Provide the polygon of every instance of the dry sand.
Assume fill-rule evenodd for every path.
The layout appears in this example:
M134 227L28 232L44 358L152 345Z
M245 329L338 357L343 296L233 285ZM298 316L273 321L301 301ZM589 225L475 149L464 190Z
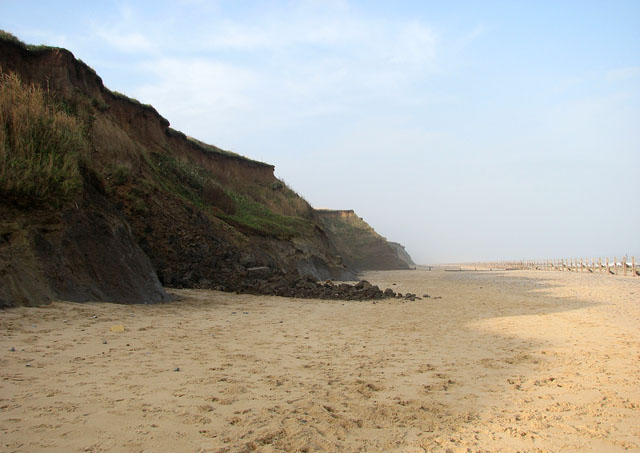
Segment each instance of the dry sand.
M360 451L597 451L640 450L640 278L539 271L481 272L404 271L367 273L369 281L401 291L442 297L414 301L352 302L285 299L188 290L178 292L185 300L156 306L128 306L100 303L82 304L59 302L40 308L20 308L0 312L0 450L5 451ZM124 332L110 332L113 325L124 325Z

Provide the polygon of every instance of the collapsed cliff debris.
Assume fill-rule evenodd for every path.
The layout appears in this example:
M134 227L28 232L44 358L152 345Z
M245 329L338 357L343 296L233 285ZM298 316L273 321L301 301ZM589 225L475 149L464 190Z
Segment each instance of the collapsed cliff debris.
M244 273L230 275L228 281L222 285L209 286L209 289L259 295L270 295L286 297L311 299L360 300L373 300L397 297L396 293L389 289L383 290L363 279L356 284L342 283L335 283L329 280L322 282L310 275L287 274L282 271L275 271L265 267L249 269Z
M230 273L222 278L224 284L214 284L208 281L203 281L196 285L199 289L212 289L220 291L259 295L265 295L309 299L338 300L351 300L355 301L389 299L400 299L404 301L411 301L422 300L422 298L413 293L396 293L392 288L381 289L366 280L361 280L354 284L344 282L318 281L314 276L295 273L287 273L281 270L275 270L267 266L258 266L239 272ZM425 295L425 299L431 296Z

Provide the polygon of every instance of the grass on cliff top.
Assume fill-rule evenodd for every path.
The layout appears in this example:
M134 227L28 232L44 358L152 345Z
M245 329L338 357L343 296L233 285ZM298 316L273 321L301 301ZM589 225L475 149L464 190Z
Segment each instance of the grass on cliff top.
M311 220L315 217L313 208L310 205L304 198L292 189L282 180L277 179L267 185L251 185L246 188L246 194L252 199L265 206L272 211L283 216L296 217L300 217L304 219Z
M160 177L157 182L165 190L175 194L202 209L214 207L223 212L234 212L233 202L226 194L221 186L217 183L209 172L195 163L177 158L169 154L161 153L152 153L150 163Z
M0 196L4 201L20 207L31 207L43 205L57 206L79 193L82 185L82 179L79 168L81 156L86 154L89 146L85 133L84 124L78 119L64 111L64 108L38 86L23 84L17 75L4 73L0 70Z
M326 228L332 232L338 237L340 237L345 246L354 250L379 241L384 239L368 224L362 219L355 214L348 216L321 216L322 222Z
M236 211L233 215L220 215L222 219L233 225L238 225L248 227L249 229L259 233L284 239L311 235L315 227L315 223L296 216L285 216L277 214L272 211L265 206L245 196L234 193L229 194L235 203Z
M113 90L109 90L114 97L136 104L149 109L153 109L155 112L155 108L150 104L147 104L143 103L137 99L126 95L126 94Z
M213 145L208 144L192 137L186 136L187 140L207 152L228 156L263 165L268 165L268 164L248 158L237 153L219 148Z
M263 235L284 238L310 234L315 226L314 223L297 216L280 215L249 196L238 193L227 187L221 186L208 171L197 164L189 161L178 159L168 154L153 153L151 157L152 164L161 177L159 183L163 189L173 193L185 200L202 209L209 209L219 218L239 229ZM263 187L263 191L272 191L271 187Z
M37 45L27 44L22 41L11 33L4 30L0 29L0 40L10 41L16 44L25 49L33 51L49 49L56 49L57 47L50 46L44 45Z

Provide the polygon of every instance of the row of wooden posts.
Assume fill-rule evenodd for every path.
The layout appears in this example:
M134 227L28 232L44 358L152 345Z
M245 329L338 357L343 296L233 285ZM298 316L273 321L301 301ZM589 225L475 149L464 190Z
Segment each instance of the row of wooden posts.
M635 257L629 258L625 256L619 261L615 256L611 262L608 257L604 258L570 258L564 259L542 260L507 261L484 263L474 263L473 266L494 269L505 269L509 270L524 269L547 270L578 272L603 273L615 275L629 275L636 276L640 275L640 266L636 265Z

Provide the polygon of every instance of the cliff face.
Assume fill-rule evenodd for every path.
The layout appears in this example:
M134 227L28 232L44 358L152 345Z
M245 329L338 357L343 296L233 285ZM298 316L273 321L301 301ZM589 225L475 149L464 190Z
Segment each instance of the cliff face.
M404 246L399 243L395 242L388 241L388 244L395 250L397 255L399 259L405 262L408 266L413 267L416 265L406 250Z
M309 273L320 279L353 279L353 274L336 258L339 254L322 229L318 227L313 208L274 176L274 167L200 142L170 128L168 122L155 109L107 89L94 71L66 50L55 48L31 48L13 40L0 38L0 68L4 74L16 73L25 85L36 84L85 125L91 150L84 158L85 187L77 198L56 209L41 207L24 209L0 199L3 215L0 221L0 304L7 305L44 302L57 298L76 300L98 299L125 302L152 302L168 298L159 284L177 287L215 287L232 290L250 267L266 266L279 271ZM42 226L41 218L47 218L46 226Z
M0 307L20 305L36 305L55 299L78 301L109 301L123 303L151 303L169 300L157 277L150 260L137 244L130 228L121 216L94 187L89 186L83 197L72 206L58 212L43 209L23 211L9 208L0 203Z
M361 270L382 270L409 269L409 263L400 257L396 248L378 233L352 210L317 210L321 222L330 238L341 252L344 263L352 269Z
M168 298L161 285L176 287L202 287L234 290L243 287L239 280L250 278L250 268L267 267L279 275L309 274L319 279L353 280L357 270L406 268L389 245L372 230L358 226L342 231L274 176L274 167L195 140L173 129L154 108L107 89L98 75L64 48L34 48L0 35L0 71L17 74L24 84L39 86L58 106L81 123L90 146L80 161L83 187L78 194L56 206L25 207L0 198L0 306L42 303L52 299L101 300L130 303L163 301ZM366 254L354 250L353 235L359 231L364 235L355 242L365 246Z

